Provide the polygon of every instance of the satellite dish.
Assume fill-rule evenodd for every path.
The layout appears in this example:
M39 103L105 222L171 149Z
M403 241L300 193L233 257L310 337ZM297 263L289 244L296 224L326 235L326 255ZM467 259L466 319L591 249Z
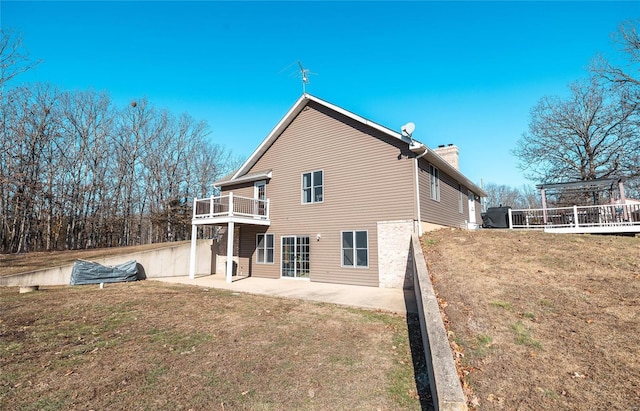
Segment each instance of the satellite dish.
M402 135L406 137L411 137L415 129L415 125L413 122L409 122L401 127Z

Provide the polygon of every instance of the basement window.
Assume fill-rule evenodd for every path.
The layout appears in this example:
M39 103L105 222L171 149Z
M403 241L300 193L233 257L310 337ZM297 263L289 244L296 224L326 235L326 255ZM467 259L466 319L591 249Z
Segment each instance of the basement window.
M342 267L351 267L368 268L368 231L344 231L341 233L342 243Z
M259 264L270 264L274 263L274 234L257 234L256 247L256 262Z

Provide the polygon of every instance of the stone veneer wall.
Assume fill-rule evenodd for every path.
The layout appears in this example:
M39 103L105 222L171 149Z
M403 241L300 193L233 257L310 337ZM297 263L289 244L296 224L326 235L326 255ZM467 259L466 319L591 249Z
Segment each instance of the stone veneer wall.
M414 229L414 222L411 220L403 220L399 221L385 221L377 222L378 252L379 286L385 288L411 288L413 283L411 273L408 262L410 255L409 251L411 239Z

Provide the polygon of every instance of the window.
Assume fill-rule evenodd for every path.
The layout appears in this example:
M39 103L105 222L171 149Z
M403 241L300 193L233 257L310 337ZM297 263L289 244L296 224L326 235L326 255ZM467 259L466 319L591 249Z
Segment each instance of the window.
M436 201L440 201L440 187L439 174L439 170L432 165L429 165L430 180L431 194L431 199Z
M302 203L310 203L323 202L323 170L308 172L302 174Z
M463 199L462 186L460 185L458 185L458 206L459 212L461 215L464 211Z
M256 249L256 262L261 264L274 263L274 234L257 234Z
M342 231L342 267L368 267L368 235L367 231Z

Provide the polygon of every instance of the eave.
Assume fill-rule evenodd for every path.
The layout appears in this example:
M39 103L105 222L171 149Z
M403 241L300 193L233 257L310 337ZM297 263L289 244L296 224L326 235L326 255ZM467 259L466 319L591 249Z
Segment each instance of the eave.
M237 178L225 179L214 182L213 186L218 188L247 182L251 182L270 179L272 178L272 170L266 170L247 174Z

